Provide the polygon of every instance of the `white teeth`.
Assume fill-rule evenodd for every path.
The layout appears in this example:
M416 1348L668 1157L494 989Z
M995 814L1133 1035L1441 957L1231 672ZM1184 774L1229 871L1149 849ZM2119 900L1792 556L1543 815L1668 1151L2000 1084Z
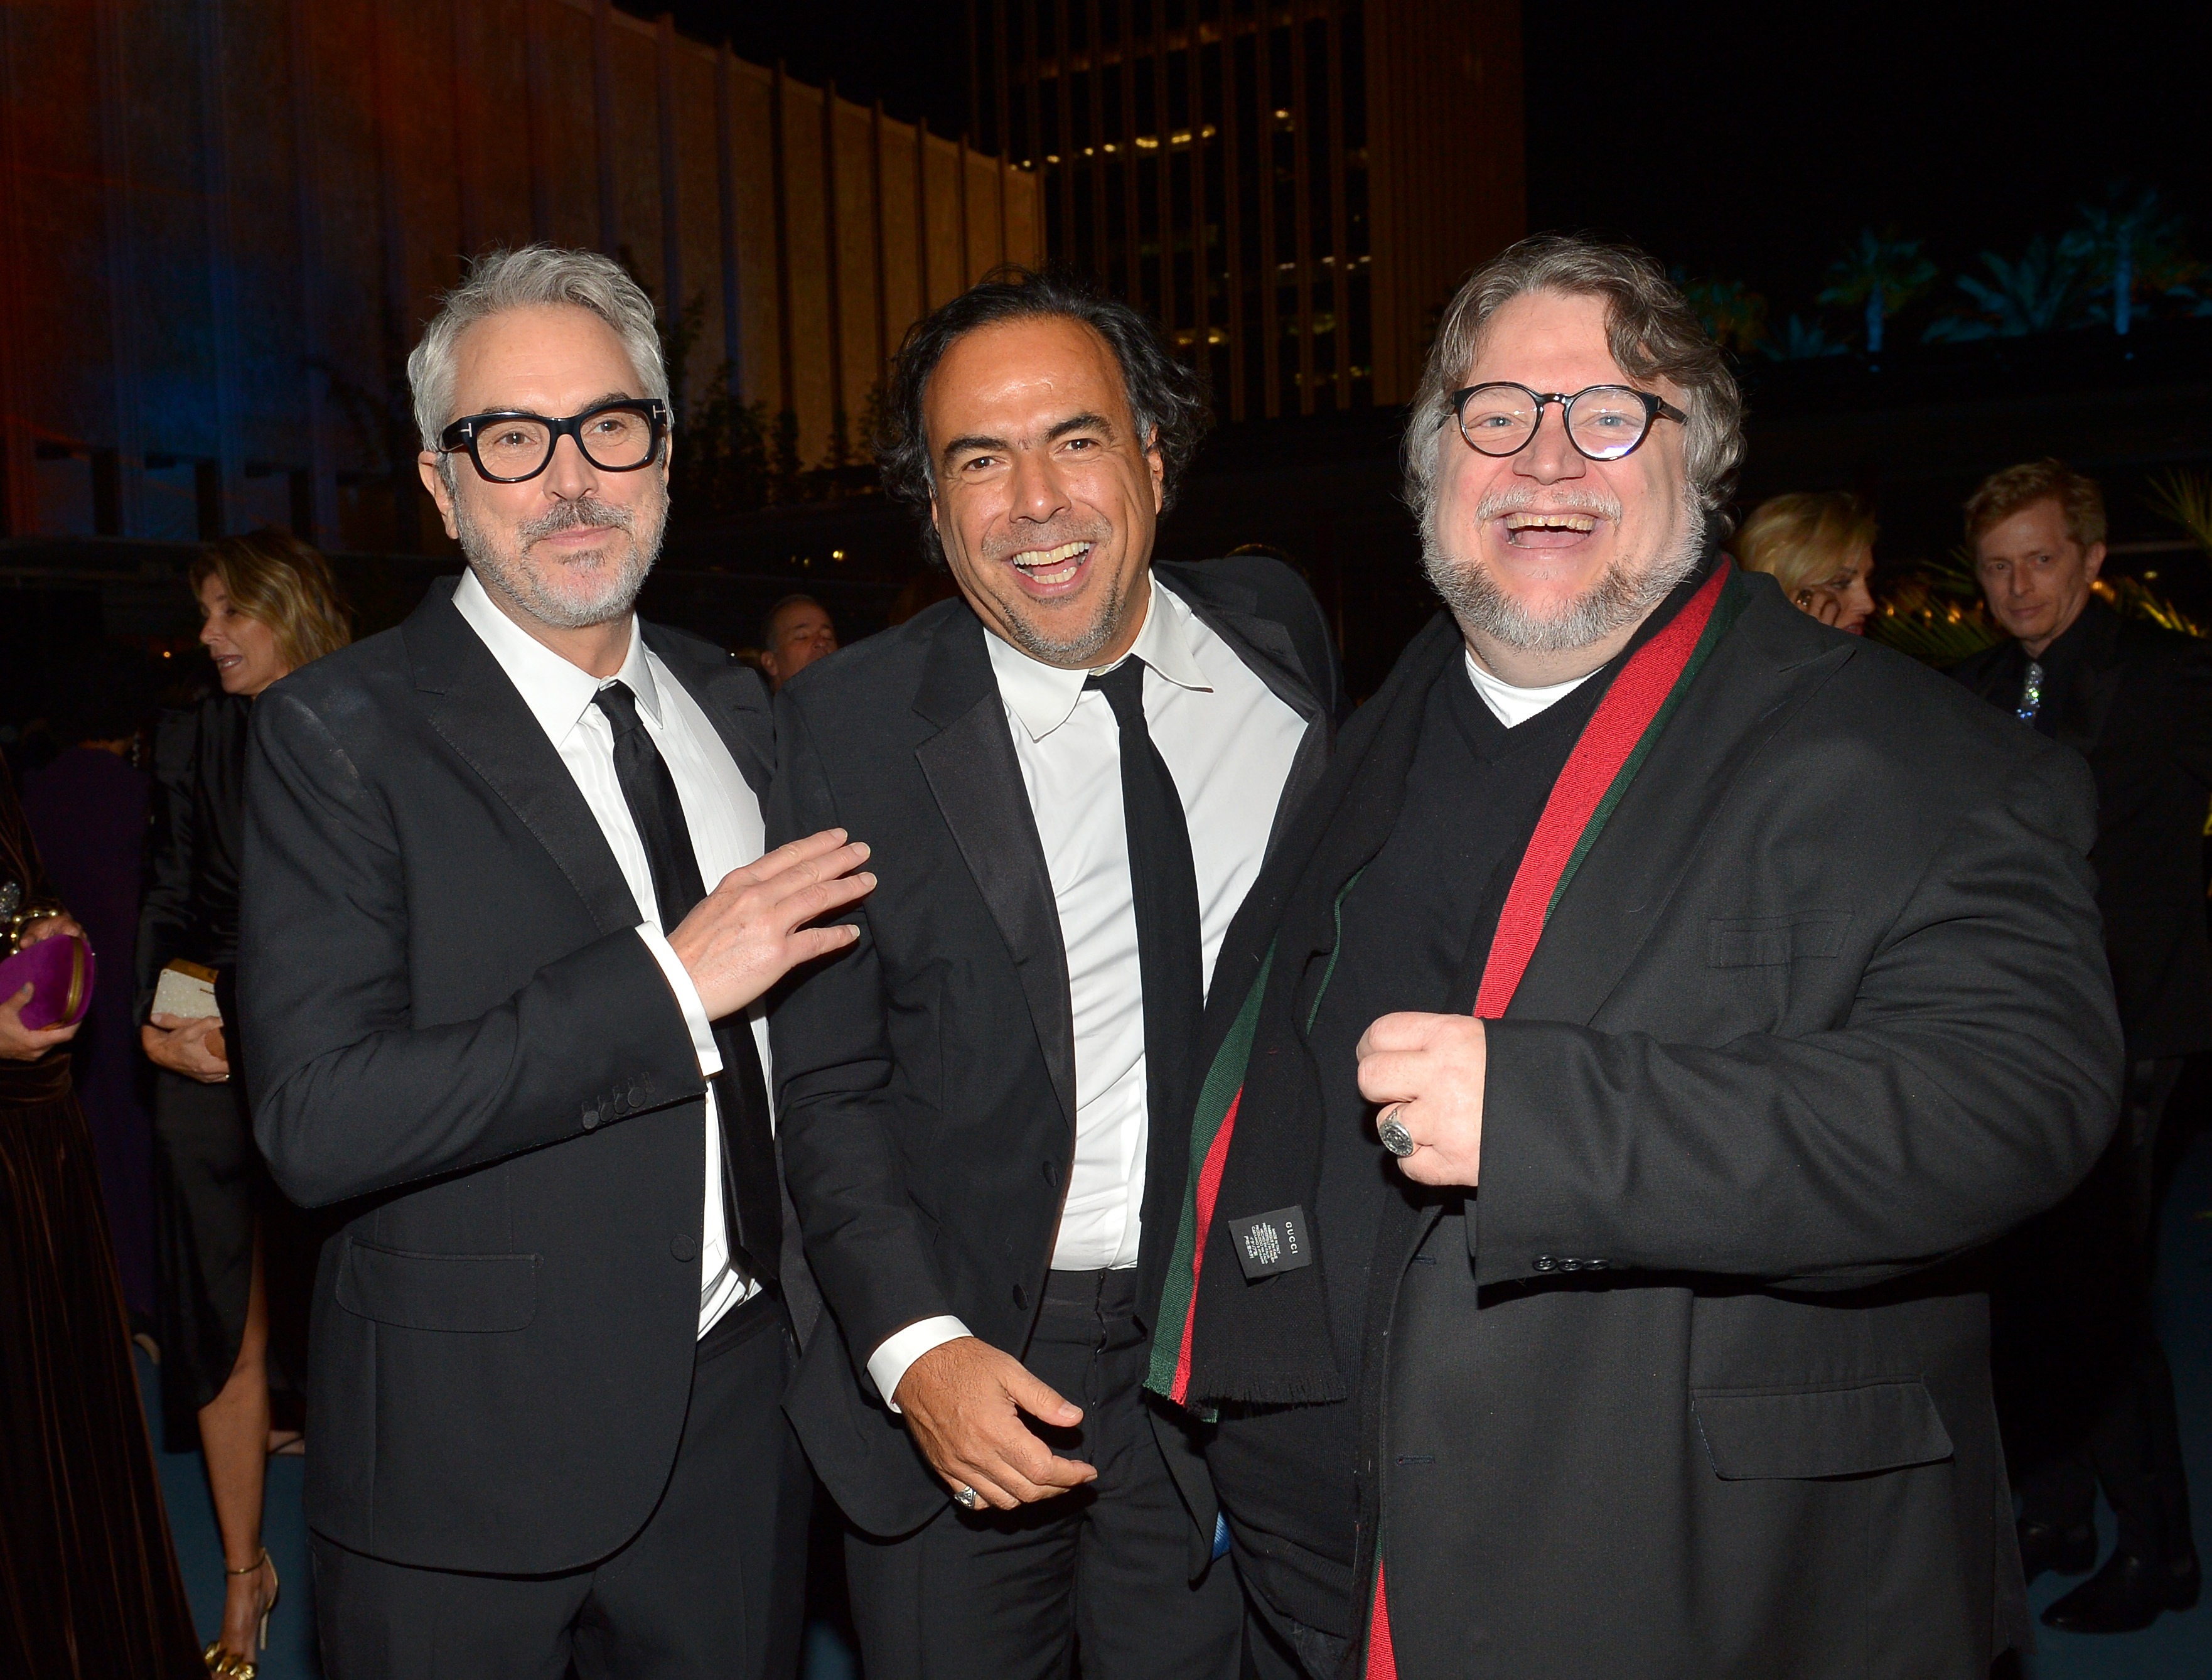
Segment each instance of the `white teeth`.
M1515 530L1535 528L1560 529L1585 533L1594 530L1596 520L1589 516L1571 514L1516 514L1506 516L1507 528Z
M1013 556L1012 563L1025 569L1032 570L1056 566L1085 554L1093 545L1085 540L1068 543L1050 550L1029 551Z

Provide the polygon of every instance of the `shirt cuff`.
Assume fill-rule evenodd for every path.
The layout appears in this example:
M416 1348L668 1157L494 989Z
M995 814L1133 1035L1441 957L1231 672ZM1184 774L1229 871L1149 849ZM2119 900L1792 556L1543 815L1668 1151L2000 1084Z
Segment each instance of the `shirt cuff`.
M920 1320L890 1335L867 1360L867 1371L889 1409L896 1414L902 1410L891 1397L906 1372L915 1360L940 1344L973 1334L957 1316L941 1315Z
M689 974L664 934L656 928L641 922L635 930L662 970L689 1029L702 1077L712 1078L722 1070L722 1062L702 1001Z

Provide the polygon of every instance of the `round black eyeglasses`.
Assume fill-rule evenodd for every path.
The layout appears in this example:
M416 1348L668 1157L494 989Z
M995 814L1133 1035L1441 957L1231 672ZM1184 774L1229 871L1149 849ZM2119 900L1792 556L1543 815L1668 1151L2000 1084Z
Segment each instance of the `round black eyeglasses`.
M626 472L641 469L657 460L669 423L667 405L658 398L610 401L568 417L556 419L519 411L495 411L457 419L440 435L441 447L448 454L466 450L480 476L489 481L507 484L525 482L544 472L562 435L571 436L587 462L602 471Z
M1504 457L1518 453L1533 441L1547 405L1560 405L1568 438L1578 453L1595 461L1617 460L1633 452L1644 440L1657 417L1686 423L1687 415L1656 395L1625 386L1599 384L1571 394L1539 393L1514 382L1489 382L1452 392L1448 400L1463 440L1471 448L1486 456Z

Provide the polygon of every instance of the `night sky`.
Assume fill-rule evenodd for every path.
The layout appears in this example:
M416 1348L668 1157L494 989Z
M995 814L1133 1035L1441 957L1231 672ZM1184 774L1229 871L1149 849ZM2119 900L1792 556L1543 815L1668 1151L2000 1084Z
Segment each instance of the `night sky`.
M1838 247L1867 224L1923 239L1947 275L1970 265L1984 247L2014 255L2033 234L2063 233L2081 202L2123 180L2160 187L2174 207L2192 211L2197 254L2212 258L2212 135L2204 125L2212 58L2212 5L1822 5L1771 0L1663 4L1532 0L1523 8L1530 227L1583 227L1628 234L1693 276L1741 279L1768 295L1776 318L1807 311ZM794 75L816 84L833 77L846 95L954 134L967 125L967 11L961 0L844 0L805 6L690 0L673 7L679 27L707 40L727 35L740 55L764 64L783 57Z

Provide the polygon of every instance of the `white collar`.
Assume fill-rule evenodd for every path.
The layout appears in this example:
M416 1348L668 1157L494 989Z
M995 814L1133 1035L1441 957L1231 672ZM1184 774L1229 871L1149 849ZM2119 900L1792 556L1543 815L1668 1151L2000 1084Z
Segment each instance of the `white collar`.
M1589 679L1595 671L1552 685L1526 687L1511 685L1481 665L1469 648L1465 656L1470 682L1501 723L1511 729L1546 709Z
M658 690L635 615L629 620L628 646L623 664L613 679L598 679L538 641L500 609L471 568L458 584L453 598L454 607L481 638L521 696L551 742L558 748L590 707L597 692L610 681L624 682L657 727L662 721Z
M990 630L986 644L1003 700L1034 741L1048 737L1072 715L1091 671L1059 667L1038 660ZM1197 654L1199 624L1188 605L1148 575L1146 616L1127 657L1136 657L1166 680L1187 690L1210 693L1213 686Z

